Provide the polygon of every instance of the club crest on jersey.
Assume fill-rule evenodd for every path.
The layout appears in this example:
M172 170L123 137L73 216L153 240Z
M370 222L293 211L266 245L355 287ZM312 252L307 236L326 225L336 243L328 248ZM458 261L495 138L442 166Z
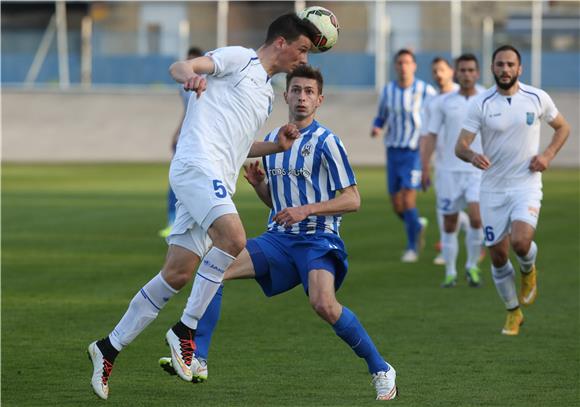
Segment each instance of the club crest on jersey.
M301 151L301 155L304 157L306 157L310 155L312 151L312 144L308 143L303 147Z
M528 125L532 125L534 122L535 114L532 112L527 112L526 115L526 122Z

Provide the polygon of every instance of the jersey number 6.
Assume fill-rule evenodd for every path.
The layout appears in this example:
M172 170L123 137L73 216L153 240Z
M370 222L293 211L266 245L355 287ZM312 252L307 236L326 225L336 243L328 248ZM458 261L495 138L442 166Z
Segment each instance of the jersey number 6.
M227 193L226 189L221 180L213 180L213 185L216 197L221 198L225 198L227 194Z

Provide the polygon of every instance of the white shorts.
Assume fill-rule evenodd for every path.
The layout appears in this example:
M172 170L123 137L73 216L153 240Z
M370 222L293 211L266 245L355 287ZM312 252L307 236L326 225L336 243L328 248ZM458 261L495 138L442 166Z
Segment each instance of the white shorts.
M543 194L541 189L522 189L501 192L491 191L482 191L480 195L480 209L483 225L486 246L493 246L503 239L511 230L511 224L515 221L521 221L530 225L535 229L537 225L541 204Z
M168 244L175 244L187 248L202 257L211 245L211 241L207 235L208 229L216 219L226 214L237 213L236 208L226 188L222 176L214 163L209 162L201 166L174 160L171 164L169 178L171 186L177 198L176 211L176 218L170 234L167 239Z
M481 176L480 172L439 171L438 171L436 173L435 185L437 200L437 207L441 213L445 215L454 214L459 212L466 207L468 203L475 202L479 202Z

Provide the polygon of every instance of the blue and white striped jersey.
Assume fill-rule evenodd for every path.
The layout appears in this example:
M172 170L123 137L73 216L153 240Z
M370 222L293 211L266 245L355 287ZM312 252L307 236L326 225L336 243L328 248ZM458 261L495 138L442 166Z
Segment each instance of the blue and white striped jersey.
M268 230L273 231L297 234L333 233L338 235L342 216L338 215L330 216L310 216L302 221L289 227L281 226L272 220L275 214L286 208L327 201L335 197L337 191L356 184L355 176L348 160L347 154L341 140L328 129L320 125L317 121L313 121L309 126L301 130L301 135L287 151L263 157L263 164L266 174L273 205L268 222ZM266 136L265 141L276 141L279 127Z
M374 121L374 127L383 128L385 124L387 125L385 136L385 146L391 147L417 149L422 126L424 125L423 121L422 112L429 99L434 97L437 93L433 87L422 80L416 78L412 85L406 88L401 88L396 81L392 81L383 88L380 99L378 113Z

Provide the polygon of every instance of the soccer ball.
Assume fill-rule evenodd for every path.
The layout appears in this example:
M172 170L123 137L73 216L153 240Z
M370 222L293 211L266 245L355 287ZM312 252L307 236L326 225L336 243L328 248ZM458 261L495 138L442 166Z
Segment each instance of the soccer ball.
M323 52L327 51L335 45L338 39L339 31L339 25L338 20L334 14L329 10L319 6L313 6L305 9L298 13L298 15L301 19L305 19L312 23L318 30L318 34L314 41L314 47L313 52Z

